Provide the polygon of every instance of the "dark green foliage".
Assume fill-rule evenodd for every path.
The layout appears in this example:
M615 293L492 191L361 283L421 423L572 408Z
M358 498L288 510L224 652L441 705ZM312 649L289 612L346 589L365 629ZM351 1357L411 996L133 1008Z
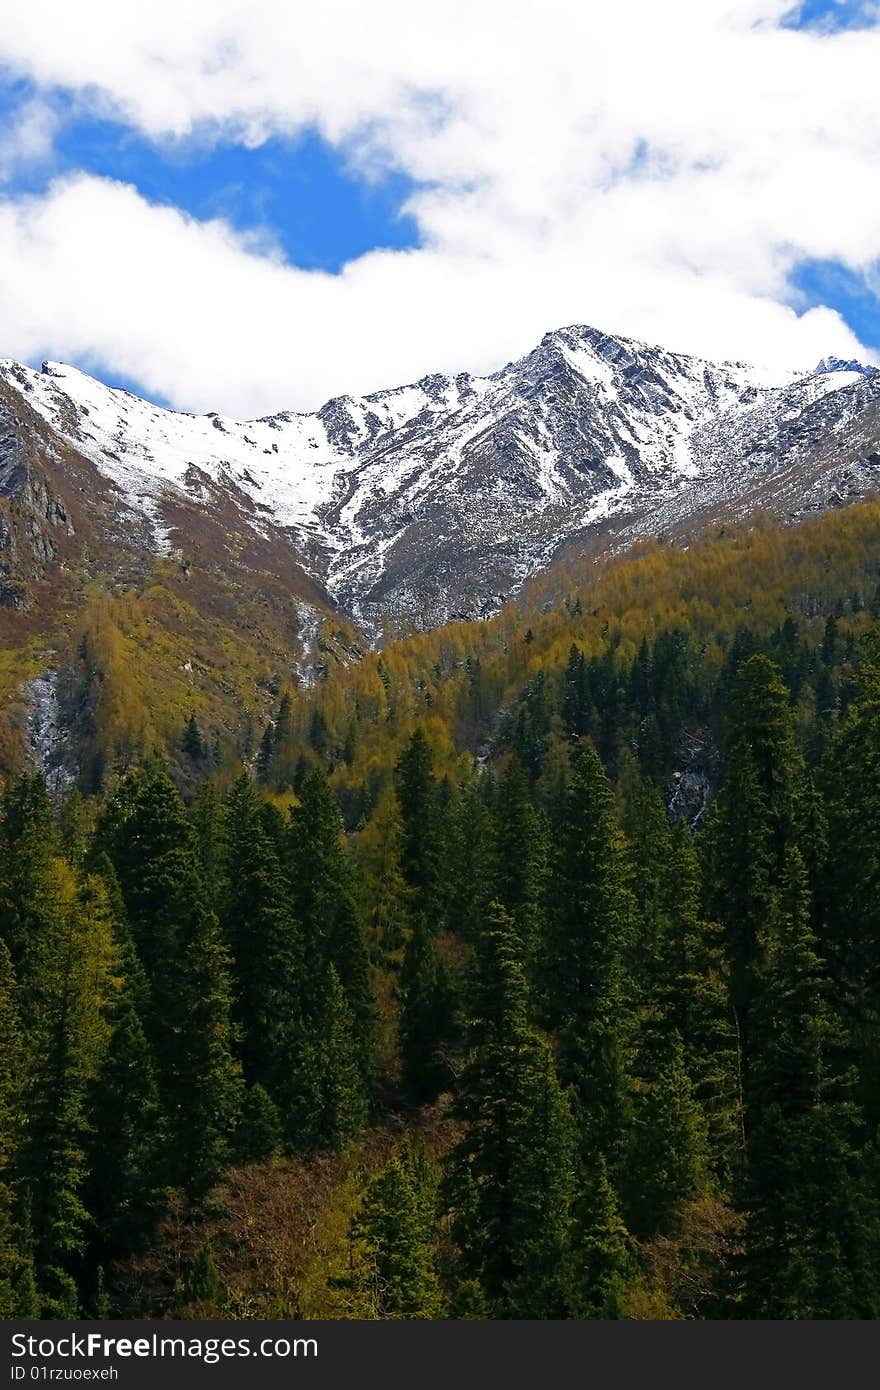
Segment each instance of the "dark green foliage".
M107 1011L109 1034L106 1053L92 1086L91 1111L94 1118L88 1144L89 1170L85 1199L91 1218L96 1257L104 1261L141 1247L151 1235L164 1204L163 1190L165 1133L151 1049L142 1024L148 998L148 987L119 907L114 921L117 957L115 965L116 983ZM113 870L106 863L103 873L110 876Z
M204 1317L221 1311L226 1301L226 1292L216 1267L213 1249L210 1241L206 1240L200 1246L187 1272L184 1293L187 1304L194 1305Z
M880 1311L880 1203L865 1166L865 1136L858 1111L851 1100L853 1078L841 1074L843 1031L827 999L826 975L810 924L809 893L805 867L797 850L787 854L781 883L764 933L751 1030L752 1061L748 1073L746 1104L748 1165L742 1200L746 1215L744 1270L745 1301L751 1315L766 1317L876 1317Z
M12 777L0 792L0 1315L60 1317L168 1313L171 1281L182 1316L220 1316L254 1298L249 1220L221 1247L242 1199L329 1190L304 1287L262 1285L255 1306L289 1315L310 1298L329 1234L331 1276L348 1314L386 1318L674 1317L875 1318L880 1314L880 683L872 602L877 563L837 584L815 556L782 607L741 573L715 627L718 597L668 588L667 569L691 574L691 555L673 551L637 561L638 591L596 577L595 595L388 647L279 702L253 771L232 783L229 758L209 756L196 717L171 716L172 765L192 806L155 762L117 777L108 758L104 799L54 806L39 776ZM168 1273L164 1291L140 1295L158 1261ZM354 1212L347 1245L337 1217ZM405 1136L423 1133L433 1160Z
M303 968L301 936L293 918L290 894L276 843L262 821L260 799L249 781L243 777L234 785L224 809L222 862L223 876L219 899L222 932L234 959L236 985L235 1009L244 1074L251 1084L260 1083L273 1093L277 1081L294 1067L295 1025L300 1009L300 985Z
M574 1131L570 1110L558 1082L550 1048L528 1025L528 994L518 936L506 911L497 903L491 907L479 945L477 1013L472 1032L472 1050L461 1078L457 1106L464 1131L452 1159L446 1187L454 1210L453 1228L461 1250L464 1276L479 1282L496 1316L543 1318L567 1316L570 1294L563 1275L574 1189Z
M207 900L195 834L176 789L164 772L150 769L127 778L99 828L99 844L104 844L118 878L134 944L145 968L150 994L146 1029L156 1060L161 1102L167 1128L167 1180L193 1196L203 1196L218 1177L228 1153L229 1138L237 1120L240 1097L239 1065L236 1059L229 953Z
M603 1157L592 1154L582 1160L578 1175L577 1199L573 1211L571 1246L566 1275L572 1297L571 1316L582 1318L618 1319L624 1315L624 1303L627 1285L636 1268L634 1247L620 1214L618 1202Z
M675 1031L650 1037L651 1055L643 1059L644 1073L634 1101L631 1136L626 1166L627 1216L629 1229L639 1238L675 1233L683 1207L705 1187L707 1180L707 1140L705 1119L695 1097L686 1066L681 1038Z
M283 1141L283 1130L277 1107L263 1087L258 1082L247 1089L242 1105L240 1119L235 1134L235 1155L239 1161L246 1162L266 1160L280 1153Z
M422 917L433 925L442 921L446 893L442 881L442 836L441 807L430 748L421 728L417 727L395 768L395 781L403 828L400 856L401 872L411 894L413 915Z
M198 762L205 758L207 749L195 715L191 713L185 726L182 742L183 750L192 761Z
M438 1272L437 1225L437 1175L424 1154L405 1146L369 1184L353 1234L363 1247L364 1267L360 1274L360 1282L372 1317L405 1319L434 1318L441 1316L442 1300Z
M25 1090L23 1069L25 1056L25 1044L15 1000L15 983L8 950L0 940L0 1319L35 1316L23 1288L33 1279L28 1244L20 1227L20 1210L19 1167L25 1118L24 1103Z
M421 1102L432 1098L452 1079L449 1061L444 1055L448 1050L454 1027L454 1007L451 983L442 963L438 960L433 934L428 931L423 918L418 917L405 950L400 985L399 1041L404 1089L412 1101Z
M521 938L525 961L532 970L540 942L549 858L548 833L545 816L535 805L529 793L527 777L519 762L513 759L499 788L496 813L498 850L497 897L509 912Z
M628 1074L635 1042L629 967L636 935L636 905L630 887L625 843L615 817L612 789L594 748L587 742L578 748L570 773L559 836L545 946L544 1007L547 1020L559 1032L562 1079L572 1085L590 1126L597 1149L614 1165L621 1157L627 1119L629 1085Z
M316 991L323 991L327 968L332 966L350 1015L354 1053L366 1093L372 1077L375 1021L375 1009L370 979L370 963L355 868L346 843L338 803L324 775L315 771L306 778L300 792L300 804L291 814L288 857L294 912L302 934L304 966L302 988L306 1009L325 1006L316 998Z

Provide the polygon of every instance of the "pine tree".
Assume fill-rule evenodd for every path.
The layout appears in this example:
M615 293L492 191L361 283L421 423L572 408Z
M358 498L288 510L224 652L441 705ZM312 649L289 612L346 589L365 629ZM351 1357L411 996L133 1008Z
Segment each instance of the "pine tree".
M247 1089L242 1106L241 1117L235 1133L235 1151L240 1162L264 1161L280 1153L283 1141L283 1133L281 1121L277 1107L260 1083L256 1083Z
M320 1071L320 1107L316 1120L315 1138L318 1147L335 1150L359 1136L365 1127L368 1114L367 1098L362 1076L356 1023L335 968L331 964L326 972L316 1027L317 1060Z
M46 875L53 855L58 848L51 804L44 779L38 775L25 774L6 783L0 802L0 937L5 941L11 956L13 968L17 970L28 945L39 928L39 919Z
M476 928L493 896L494 882L497 876L496 861L495 826L491 815L478 791L468 789L451 801L445 871L449 881L447 924L449 930L460 935L466 940L472 939Z
M229 957L213 915L194 907L186 915L179 935L174 997L166 1001L165 1022L175 1047L166 1051L163 1096L168 1123L170 1180L193 1198L202 1198L217 1180L229 1155L231 1136L238 1120L241 1102L240 1064L235 1060Z
M850 1045L861 1079L859 1098L873 1127L880 1125L880 1092L875 1081L880 1067L880 831L880 662L868 649L860 672L858 693L834 741L825 774L828 791L827 863L820 892L822 907L822 948L829 958L837 1008L850 1020Z
M421 1319L441 1317L442 1299L438 1274L436 1174L423 1155L418 1155L406 1144L369 1184L361 1210L353 1226L353 1238L364 1247L365 1269L361 1277L370 1301L372 1316L384 1319Z
M543 906L546 892L549 852L547 827L544 818L532 803L527 778L521 765L513 758L499 789L497 813L498 867L497 899L508 909L521 938L526 962L531 969L538 949L543 917Z
M100 884L90 879L80 884L63 860L50 860L42 884L38 918L21 965L20 977L28 986L21 992L22 1017L30 1047L27 1142L21 1162L30 1219L35 1274L45 1316L75 1317L79 1302L75 1276L84 1247L87 1213L83 1203L90 1087L100 1069L108 1043L107 1006L110 994L113 959L112 926L107 895Z
M222 832L223 877L220 898L221 927L235 961L235 1014L239 1029L244 1075L251 1084L260 1083L274 1095L276 1081L295 1067L296 1027L301 1010L299 993L303 967L301 938L292 916L289 889L276 845L261 818L261 803L250 782L243 777L234 785L224 809Z
M195 714L191 713L186 723L182 740L182 749L192 761L200 762L205 756L205 744Z
M206 1238L199 1247L187 1273L184 1289L185 1303L203 1316L211 1316L222 1310L226 1301L226 1291L216 1267L212 1242Z
M109 1043L90 1091L91 1122L88 1143L88 1178L84 1194L93 1234L93 1257L103 1263L139 1248L152 1233L163 1206L164 1128L151 1048L146 1037L142 1021L148 1010L149 988L124 918L120 892L108 859L96 864L108 893L115 946L114 979L107 1010Z
M566 1277L571 1293L571 1316L583 1319L618 1319L624 1316L624 1303L627 1286L634 1274L636 1266L633 1243L620 1214L617 1198L601 1154L589 1153L582 1157L578 1169L577 1196L573 1211L573 1225Z
M269 785L272 777L272 773L275 741L273 724L267 724L262 735L256 761L256 776L258 783L264 786Z
M461 1078L456 1110L464 1130L453 1154L447 1178L448 1199L453 1209L453 1232L461 1250L463 1277L478 1279L497 1316L543 1318L567 1316L568 1294L563 1275L572 1203L574 1136L570 1111L558 1082L548 1045L529 1029L527 988L516 930L501 904L493 904L480 943L480 966L471 1054Z
M300 791L300 804L291 814L288 854L295 915L303 936L304 968L303 993L308 1013L310 980L322 983L327 966L331 964L341 985L352 1018L358 1066L366 1089L371 1086L374 1064L374 1041L376 1016L370 976L370 960L359 897L356 869L347 846L338 803L323 773L313 771L306 779Z
M628 1228L640 1239L675 1233L684 1206L707 1186L707 1139L705 1118L693 1095L693 1087L686 1068L681 1038L675 1031L649 1036L650 1055L642 1065L642 1085L635 1102L626 1173Z
M417 1103L432 1099L451 1076L444 1055L453 1035L453 1001L450 983L442 964L438 961L433 937L420 917L415 923L405 950L400 982L399 1048L401 1057L403 1087L410 1099Z
M204 888L206 905L213 911L219 911L224 865L224 841L223 806L212 782L204 780L198 788L193 809L193 824L195 831L196 850Z
M862 1153L866 1138L861 1117L851 1099L851 1081L839 1072L843 1032L828 1002L824 971L810 922L809 891L804 863L797 849L786 855L782 879L760 942L761 960L757 974L751 1033L752 1056L746 1095L748 1147L742 1202L746 1213L744 1279L747 1315L767 1317L876 1317L880 1306L880 1204L868 1181Z
M396 766L395 783L402 820L401 871L412 896L412 909L413 920L420 916L433 925L442 923L445 900L442 881L442 854L440 806L431 750L422 728L417 726Z
M20 1199L19 1182L24 1132L25 1113L24 1042L15 997L15 983L9 953L4 943L0 940L0 1318L27 1317L36 1315L22 1300L22 1286L32 1274L29 1251L25 1246L19 1226Z
M711 910L725 928L732 969L731 985L733 1002L739 1019L743 1050L747 1052L748 1014L759 930L766 921L788 848L797 844L803 821L803 765L796 746L789 695L776 666L764 656L756 655L747 660L737 672L730 693L724 776L709 837L709 890Z
M105 847L117 874L135 947L145 968L150 992L146 1031L154 1051L162 1105L167 1124L168 1180L195 1198L203 1195L219 1175L236 1120L240 1096L240 1077L234 1055L235 1036L231 1015L230 960L215 917L207 904L194 831L176 789L163 771L148 768L127 778L99 825L98 847Z
M665 873L665 900L670 926L663 945L657 997L663 1029L677 1032L683 1044L685 1067L706 1120L709 1161L720 1181L727 1182L740 1150L742 1121L737 1062L737 1035L729 999L721 927L704 919L700 903L700 873L697 855L687 826L680 820L672 830Z
M628 1118L629 1072L634 1044L634 1023L627 967L636 933L636 909L629 885L626 847L615 817L612 792L596 751L586 742L579 747L571 770L560 827L545 951L544 1008L549 1023L559 1031L562 1081L573 1086L584 1118L593 1133L595 1145L613 1167L620 1161Z

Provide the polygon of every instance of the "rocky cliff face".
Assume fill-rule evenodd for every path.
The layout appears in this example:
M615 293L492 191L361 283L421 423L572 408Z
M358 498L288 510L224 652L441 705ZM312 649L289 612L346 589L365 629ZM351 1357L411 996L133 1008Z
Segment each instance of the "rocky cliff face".
M711 521L742 518L757 508L790 517L864 495L880 484L880 379L871 368L829 359L815 373L770 375L741 364L710 363L578 326L548 334L533 352L490 377L438 376L362 398L338 397L313 415L284 413L250 422L169 412L55 363L36 373L12 363L0 363L0 380L46 433L42 447L88 460L125 533L156 553L198 554L200 564L248 568L243 580L259 587L262 573L295 572L314 587L314 604L334 606L374 641L386 630L432 626L451 618L486 615L570 544L615 550L647 536L685 534ZM63 518L32 486L27 504L48 547ZM21 470L10 444L6 471L22 496ZM33 563L39 560L40 542L32 540Z
M40 461L39 430L33 428L35 422L24 419L12 408L0 382L0 606L21 609L28 603L28 582L41 577L59 554L58 535L72 536L74 530L68 510L62 498L54 492Z

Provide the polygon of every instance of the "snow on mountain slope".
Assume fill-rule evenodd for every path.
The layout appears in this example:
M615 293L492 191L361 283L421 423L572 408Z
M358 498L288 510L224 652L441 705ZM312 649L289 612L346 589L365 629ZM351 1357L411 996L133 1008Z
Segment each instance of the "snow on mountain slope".
M250 422L167 411L54 362L37 372L10 362L0 363L0 373L65 440L88 457L119 490L120 504L149 520L157 548L186 545L186 537L169 531L165 516L175 495L210 506L218 486L246 499L256 531L281 531L342 608L373 638L387 625L430 626L451 616L487 613L548 561L563 543L633 514L650 530L650 514L676 503L685 513L770 454L794 433L802 453L846 414L846 400L859 390L869 398L853 408L871 411L880 394L880 379L857 364L827 361L811 374L771 374L736 363L715 364L578 326L547 334L535 350L490 377L434 375L413 384L362 398L338 397L313 414L283 413ZM801 439L796 424L832 395L836 403Z

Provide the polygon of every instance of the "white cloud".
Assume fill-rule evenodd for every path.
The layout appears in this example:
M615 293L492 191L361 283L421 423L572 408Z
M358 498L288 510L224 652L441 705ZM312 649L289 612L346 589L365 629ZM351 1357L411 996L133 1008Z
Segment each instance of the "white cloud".
M529 347L547 328L580 320L699 352L808 366L826 352L853 352L859 345L839 318L826 309L799 316L786 304L788 271L800 258L831 257L868 274L880 257L880 141L880 30L825 37L778 28L785 0L633 0L613 7L583 0L448 0L444 6L400 0L323 0L319 6L280 0L153 0L153 4L46 0L38 7L15 6L0 34L0 59L47 91L60 86L155 138L219 132L250 142L313 124L367 174L390 165L429 185L410 200L425 244L417 251L365 255L337 276L302 271L217 222L201 225L170 209L150 206L131 189L83 175L57 184L40 200L0 205L0 347L17 356L50 353L123 371L184 406L249 413L316 404L332 393L376 388L438 369L489 369Z
M51 105L37 96L23 102L10 118L6 128L0 131L0 183L12 178L20 169L41 165L48 161L52 155L54 139L58 124L58 117Z

